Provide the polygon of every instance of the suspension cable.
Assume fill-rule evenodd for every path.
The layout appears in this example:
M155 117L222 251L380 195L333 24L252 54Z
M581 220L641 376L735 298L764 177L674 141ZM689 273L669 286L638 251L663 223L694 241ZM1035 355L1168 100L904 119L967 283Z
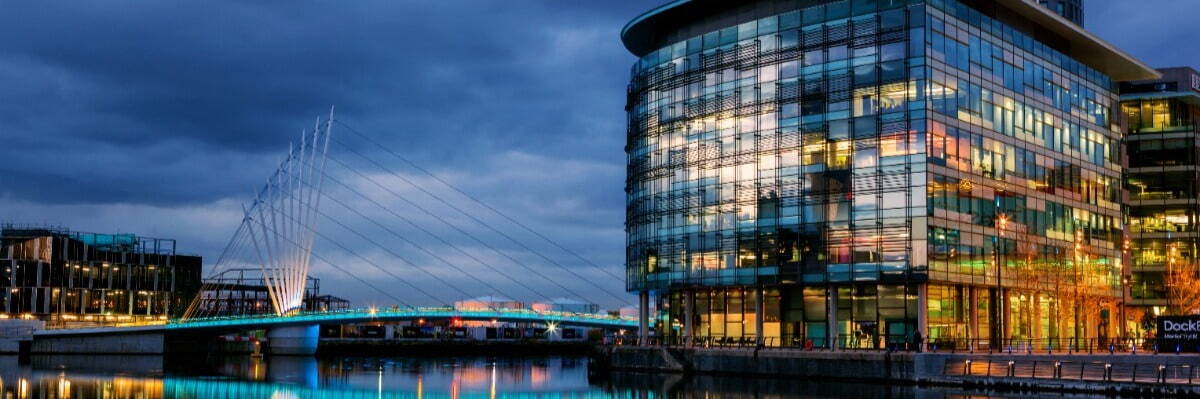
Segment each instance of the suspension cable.
M415 228L437 239L444 244L448 245L469 258L502 275L508 279L549 301L551 299L540 292L540 291L529 286L520 280L509 275L481 260L477 257L464 250L460 247L451 243L444 238L417 224L410 219L402 215L335 178L330 177L331 180L340 185L346 189L396 217L401 219ZM583 296L567 287L564 286L534 269L516 261L510 257L508 258L527 270L561 288L569 294L575 295L584 298ZM457 228L457 226L450 225L451 227L472 238L483 245L488 246L470 233ZM350 168L349 166L337 159L333 161L338 164L362 177L366 178L364 175ZM403 239L399 234L386 227L381 225L373 219L367 218L380 227ZM436 219L440 220L449 225L442 218L438 218L414 203L409 202L412 206L417 207ZM488 247L501 256L508 256L489 246ZM353 208L346 207L357 213Z
M616 279L623 279L624 277L616 275L591 261L576 252L571 250L554 240L544 235L516 219L476 198L418 165L402 155L336 118L332 121L338 124L377 147L399 159L406 164L428 176L461 195L527 231L598 270ZM524 248L526 246L512 237L498 230L492 230ZM459 212L473 219L473 216L459 210Z
M376 161L351 148L344 143L335 139L334 141L352 153L366 160L386 172L432 197L442 203L486 227L492 231L503 235L529 252L534 254L576 277L621 302L627 304L629 299L616 295L593 281L556 262L527 246L516 241L511 237L450 203ZM370 182L428 215L433 217L455 230L465 235L501 256L506 258L535 274L563 288L568 292L572 291L539 272L531 268L483 241L476 236L449 222L444 219L440 218L424 207L406 198L398 193L336 158L332 158L334 162L362 178ZM587 298L580 295L581 299Z

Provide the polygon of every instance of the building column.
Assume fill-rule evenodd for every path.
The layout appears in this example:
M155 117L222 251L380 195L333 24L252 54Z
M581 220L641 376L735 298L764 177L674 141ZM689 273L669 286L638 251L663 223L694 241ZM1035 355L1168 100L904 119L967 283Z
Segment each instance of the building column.
M922 342L918 344L918 350L921 348L919 347L929 341L929 337L927 321L928 305L928 283L922 283L917 286L917 331L920 335Z
M838 291L837 287L831 286L826 289L828 289L827 300L827 339L826 346L830 349L837 349L838 329L837 311Z
M691 346L694 339L694 318L693 314L695 313L694 296L694 290L686 290L684 294L684 345Z
M765 344L766 342L763 329L764 321L763 322L764 308L764 287L755 287L755 313L756 317L755 322L756 334L757 340L759 344Z
M1031 295L1031 327L1030 335L1031 339L1036 340L1041 338L1041 327L1040 294L1034 291Z
M976 345L975 341L979 338L978 333L978 301L976 288L972 286L967 286L964 293L965 301L965 308L967 312L967 347L973 350Z
M1001 289L1001 299L999 303L1002 307L1001 312L1002 317L1001 330L1001 338L1007 342L1012 337L1011 328L1011 323L1012 317L1009 297L1010 291L1006 289Z
M639 294L639 333L638 331L639 344L644 346L648 345L649 331L649 325L648 321L649 315L649 295L648 291L640 291Z

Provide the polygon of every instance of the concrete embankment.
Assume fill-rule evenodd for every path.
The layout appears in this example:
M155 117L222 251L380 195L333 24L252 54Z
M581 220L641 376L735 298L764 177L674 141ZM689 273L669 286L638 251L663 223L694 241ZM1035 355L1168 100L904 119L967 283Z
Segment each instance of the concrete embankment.
M561 355L588 356L593 350L594 345L584 342L511 341L428 340L399 340L322 338L317 353L321 355L334 355L365 356L376 355L399 356L526 356Z
M1175 395L1200 395L1200 355L1112 355L1046 354L1037 355L922 353L873 351L813 351L778 349L734 349L718 348L606 347L596 351L593 364L615 370L635 370L689 374L728 375L885 382L891 383L950 386L1001 391L1048 391L1168 396Z

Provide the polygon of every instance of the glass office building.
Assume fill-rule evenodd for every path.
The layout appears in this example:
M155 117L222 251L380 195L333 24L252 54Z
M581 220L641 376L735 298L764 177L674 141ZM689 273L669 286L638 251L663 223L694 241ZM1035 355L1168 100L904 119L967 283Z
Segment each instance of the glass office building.
M1116 337L1125 243L1121 203L1123 157L1115 81L1157 77L1156 72L1035 3L1018 0L769 0L750 2L680 1L661 6L629 22L621 36L627 48L637 56L628 90L627 290L638 292L660 339L764 340L764 344L876 348L910 341L916 331L937 345L997 345L1010 340L1060 344L1067 339Z
M1197 271L1196 254L1200 233L1197 219L1200 215L1200 176L1197 167L1197 157L1200 152L1196 122L1200 112L1200 74L1190 67L1161 68L1162 79L1121 83L1121 111L1127 118L1126 142L1129 159L1126 180L1129 197L1129 227L1132 257L1130 281L1129 319L1136 330L1152 329L1151 316L1162 314L1188 314L1199 310L1191 292L1200 292L1195 276Z

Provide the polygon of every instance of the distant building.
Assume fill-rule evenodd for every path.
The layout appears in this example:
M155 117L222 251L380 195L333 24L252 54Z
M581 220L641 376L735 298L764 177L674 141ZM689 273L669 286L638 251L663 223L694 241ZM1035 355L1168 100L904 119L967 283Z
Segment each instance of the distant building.
M164 319L181 314L200 287L202 257L176 254L175 240L143 237L131 234L100 234L76 232L60 228L8 226L0 227L0 312L0 318L40 319L51 325L102 323L117 323Z
M492 296L482 296L480 297L454 302L454 308L457 310L477 310L500 309L520 309L524 308L524 303L507 298Z
M1047 8L1079 26L1084 26L1084 20L1083 0L1037 0L1037 2Z
M545 312L549 311L556 312L565 312L591 314L598 313L600 309L598 304L590 303L564 298L558 298L547 302L541 302L533 303L530 307L533 311Z
M639 318L639 311L637 307L629 306L619 308L617 313L619 317L626 318Z

